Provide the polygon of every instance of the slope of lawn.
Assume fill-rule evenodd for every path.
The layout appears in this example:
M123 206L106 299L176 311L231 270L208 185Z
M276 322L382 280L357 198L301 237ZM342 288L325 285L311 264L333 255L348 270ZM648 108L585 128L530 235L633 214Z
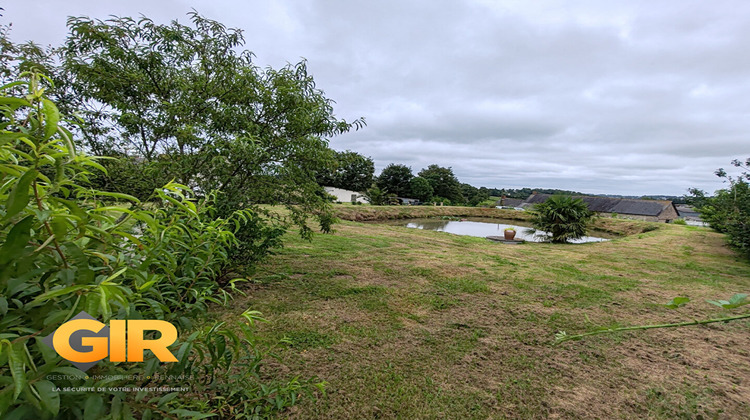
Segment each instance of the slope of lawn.
M333 235L318 235L309 243L290 233L284 249L271 258L247 289L247 297L239 297L225 311L232 313L250 308L261 311L270 322L261 327L262 336L271 341L286 337L290 343L279 350L280 363L267 367L268 374L316 376L328 382L328 394L316 401L307 399L286 414L294 418L667 418L750 418L750 324L744 322L601 335L553 346L555 332L581 333L603 327L690 320L745 312L748 307L727 311L705 303L705 299L726 299L735 293L750 292L750 265L727 248L721 235L704 228L607 219L606 224L615 231L620 223L624 231L657 229L606 242L580 245L527 244L511 246L476 238L392 226L344 221ZM688 296L694 301L674 311L662 306L676 296Z

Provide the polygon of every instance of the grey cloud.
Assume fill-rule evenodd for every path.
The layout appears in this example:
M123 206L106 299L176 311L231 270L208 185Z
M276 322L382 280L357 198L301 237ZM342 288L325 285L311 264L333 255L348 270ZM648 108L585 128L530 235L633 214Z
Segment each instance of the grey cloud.
M744 52L750 41L750 4L740 1L603 2L598 0L564 2L545 0L531 2L463 1L243 1L219 0L189 4L185 1L110 3L76 0L66 3L63 13L101 17L142 13L161 22L184 17L191 7L230 26L244 29L248 48L256 53L258 65L279 66L305 58L320 88L336 102L336 114L350 120L364 115L369 126L331 139L332 148L356 150L374 158L379 169L394 161L411 166L415 172L432 163L452 167L462 182L495 187L553 187L596 193L646 194L651 193L682 194L691 186L713 191L723 185L713 175L714 168L727 167L732 159L750 157L750 81L750 57ZM57 2L35 2L33 15L15 4L6 6L5 20L14 22L14 35L57 44L64 35L64 19Z

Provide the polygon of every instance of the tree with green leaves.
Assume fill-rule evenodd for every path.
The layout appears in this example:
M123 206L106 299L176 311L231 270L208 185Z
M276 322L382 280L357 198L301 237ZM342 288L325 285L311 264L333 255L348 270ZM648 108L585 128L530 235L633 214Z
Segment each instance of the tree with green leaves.
M462 195L465 203L471 206L476 206L484 201L490 199L489 190L485 187L477 188L469 184L462 183L461 186Z
M742 170L741 174L735 177L729 175L722 167L714 173L728 182L728 188L717 190L713 197L707 197L705 192L697 189L691 189L692 196L690 201L694 204L701 214L701 218L717 231L726 234L730 245L746 256L750 256L750 183L750 157L745 162L733 160L732 165Z
M418 176L413 178L412 178L410 182L411 196L418 199L423 202L428 202L432 199L433 195L433 189L428 180L424 178Z
M472 206L476 206L485 201L490 199L489 189L485 187L480 187L475 195L470 198L469 202Z
M304 394L310 395L324 385L316 380L272 379L260 367L272 352L259 338L255 325L260 313L248 310L235 319L211 323L207 316L210 306L228 302L235 288L237 267L230 261L231 249L264 246L286 232L284 227L264 236L265 243L243 243L234 233L256 222L253 212L239 209L227 218L216 217L212 196L196 202L187 187L170 181L153 192L161 204L147 207L134 196L92 189L87 178L102 169L98 159L77 149L65 117L45 94L50 79L38 73L23 73L21 79L0 87L0 290L0 419L135 418L167 418L196 417L208 412L219 418L273 417ZM50 337L61 324L83 312L106 323L111 319L160 319L171 323L181 332L180 341L170 348L179 361L162 365L152 352L144 354L144 363L120 363L101 359L86 376L50 348L43 337ZM145 399L121 389L135 387L169 388L184 385L178 378L188 375L200 376L191 393L164 398ZM62 392L64 388L100 388L96 393Z
M555 195L546 200L545 202L535 205L532 211L532 224L534 228L547 232L550 236L551 243L565 243L571 240L578 239L586 235L589 223L593 217L594 213L589 210L586 204L582 199L569 196Z
M460 186L461 193L462 197L463 198L462 203L469 203L471 198L478 194L478 189L475 187L469 184L465 183L461 183Z
M53 62L53 55L51 51L40 46L32 41L20 44L16 44L11 41L9 36L11 29L10 25L0 25L0 81L3 85L18 79L21 73L33 70L43 73L50 77L54 67Z
M288 205L293 218L305 231L304 216L325 209L314 174L334 163L333 151L328 148L328 137L364 126L362 118L350 123L335 117L331 101L316 87L304 61L278 69L256 67L252 61L252 52L239 49L245 45L242 32L194 13L189 14L192 26L173 21L169 24L158 24L147 18L112 18L105 21L82 18L69 18L70 34L62 51L62 64L68 79L64 81L66 105L80 110L86 122L82 131L88 148L102 154L135 156L200 193L219 191L220 213L263 203Z
M385 167L377 179L376 183L380 190L383 190L398 197L411 197L411 187L410 182L414 176L410 167L400 164L392 163Z
M335 152L335 167L331 168L321 168L317 175L317 181L322 186L328 186L360 192L364 192L372 185L374 178L374 163L372 158L364 156L358 153L347 150L344 152Z
M365 197L368 202L372 205L385 205L389 204L389 197L386 191L381 190L377 185L378 184L373 184L365 193Z
M489 191L486 187L477 188L469 184L462 183L461 186L462 195L464 198L464 202L472 206L476 206L483 201L488 200L490 196Z
M464 198L461 191L461 185L450 167L446 168L433 164L419 172L418 176L427 179L433 189L435 196L446 198L455 204L465 202Z

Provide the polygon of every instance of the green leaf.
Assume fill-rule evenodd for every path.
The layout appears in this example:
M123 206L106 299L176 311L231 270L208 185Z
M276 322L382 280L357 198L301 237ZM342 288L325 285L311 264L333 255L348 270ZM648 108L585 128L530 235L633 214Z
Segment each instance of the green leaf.
M55 104L51 101L46 98L42 100L42 112L44 116L45 120L44 132L45 134L45 140L50 138L57 132L58 128L58 124L60 120L60 115L58 110Z
M9 392L4 392L0 391L0 416L7 413L6 412L10 406L13 401L13 397L11 393Z
M665 306L670 309L675 309L684 305L690 301L691 300L687 297L675 297L667 304L663 306Z
M0 90L5 90L16 86L27 85L30 83L27 81L15 81L6 84L2 86L0 86Z
M21 176L21 172L16 169L9 167L11 166L4 165L0 165L0 173L4 173L12 176L15 177ZM2 189L0 189L1 193Z
M161 408L162 407L167 403L172 400L176 398L180 394L177 392L173 392L165 395L160 398L157 404L157 406Z
M145 291L147 290L157 282L156 280L152 280L148 281L142 285L138 286L138 291L141 292Z
M99 196L105 196L129 201L137 203L141 203L139 199L131 195L119 193L102 191L94 191L93 194Z
M84 407L84 414L83 416L84 420L96 420L100 419L104 406L103 398L99 395L94 394L89 396L86 401Z
M64 240L67 235L68 226L68 222L66 218L61 216L53 216L50 222L50 226L55 236L60 240Z
M55 389L56 387L51 381L41 380L34 383L33 385L38 392L41 399L40 401L43 409L54 416L58 414L60 407L60 394Z
M23 133L3 131L0 135L0 146L1 146L9 142L11 142L16 140L22 137L26 137L27 135Z
M716 306L726 309L732 309L749 304L750 304L750 301L747 300L748 295L739 293L732 296L729 301L725 300L711 301L713 300L707 300L707 302Z
M77 154L75 143L73 141L73 136L71 132L64 127L57 127L60 128L61 136L65 143L67 147L68 154L71 159L75 159Z
M19 98L9 97L0 97L0 105L8 105L12 109L16 109L22 106L30 106L30 104L27 100Z
M46 344L42 342L42 338L40 336L36 336L35 339L36 348L41 354L46 364L47 363L54 363L59 356L55 351L55 350L50 347Z
M736 294L730 298L729 303L733 305L736 305L743 304L748 296L747 294L737 293L739 294Z
M6 298L1 296L0 297L0 315L4 316L5 315L7 314L8 308L8 303Z
M95 168L104 173L107 174L107 172L106 168L94 160L90 159L85 161L80 164L83 166L89 166Z
M115 396L112 401L111 404L111 409L110 413L112 418L116 419L121 418L122 409L123 403L122 405L122 400L119 396Z
M79 290L90 288L92 286L84 285L75 285L68 287L49 291L38 296L34 300L34 302L42 302L51 299L55 297L72 293Z
M7 220L19 213L25 208L29 201L29 189L32 183L38 174L38 171L34 169L30 169L21 177L10 193L6 206L7 212L3 220Z
M115 273L110 276L104 281L103 280L102 284L111 282L113 280L118 277L128 269L128 267L124 267Z
M109 320L111 316L111 308L109 304L109 298L107 293L107 289L103 287L98 288L98 292L100 299L100 312L105 320Z
M12 344L7 340L3 340L4 345L6 345L8 349L8 362L12 377L13 377L14 390L13 397L15 401L23 391L27 384L25 368L26 367L25 356L24 343L16 343Z
M729 302L724 300L715 301L709 300L706 301L706 302L723 308L726 306L724 305L729 305Z
M34 216L27 216L18 223L10 230L0 251L0 266L7 264L22 255L31 237L31 230L34 220Z

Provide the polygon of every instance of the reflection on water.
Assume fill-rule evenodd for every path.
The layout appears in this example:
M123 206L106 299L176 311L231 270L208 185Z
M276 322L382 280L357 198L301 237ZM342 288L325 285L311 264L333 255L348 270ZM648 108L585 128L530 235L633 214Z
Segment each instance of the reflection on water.
M387 224L419 229L424 229L477 237L498 236L503 236L505 228L512 227L516 229L516 234L515 239L520 239L528 241L539 242L543 241L547 233L539 231L534 232L529 225L522 222L506 220L479 218L470 218L465 220L457 221L434 219L416 219L389 221ZM600 242L610 240L603 237L586 236L577 240L569 242L574 243Z

